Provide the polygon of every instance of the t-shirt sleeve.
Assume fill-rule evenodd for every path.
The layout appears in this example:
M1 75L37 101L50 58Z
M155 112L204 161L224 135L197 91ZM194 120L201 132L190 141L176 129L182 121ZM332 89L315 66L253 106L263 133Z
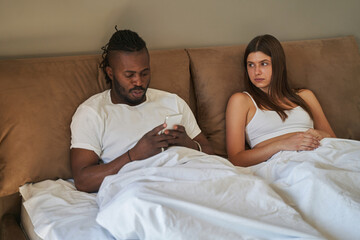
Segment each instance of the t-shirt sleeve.
M103 125L100 117L94 110L87 106L79 106L74 115L73 116L72 121L70 126L71 132L71 148L80 148L94 151L100 158L102 150L101 142L101 138L103 130Z
M183 115L182 120L182 124L185 128L187 135L192 139L196 137L197 135L201 133L201 130L197 123L196 119L193 113L190 108L185 101L181 98L177 96L177 99L179 108Z

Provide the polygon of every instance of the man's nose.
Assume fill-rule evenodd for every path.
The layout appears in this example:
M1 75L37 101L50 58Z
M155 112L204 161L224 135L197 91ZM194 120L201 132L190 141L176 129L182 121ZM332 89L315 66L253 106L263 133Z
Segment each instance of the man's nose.
M142 78L138 73L137 76L136 74L132 80L132 83L137 86L143 85L142 84Z

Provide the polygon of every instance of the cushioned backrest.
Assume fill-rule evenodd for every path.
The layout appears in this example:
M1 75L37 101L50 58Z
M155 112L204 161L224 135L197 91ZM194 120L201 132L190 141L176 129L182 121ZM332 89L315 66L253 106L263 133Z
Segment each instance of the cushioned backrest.
M288 75L290 83L294 87L304 87L312 90L317 97L337 137L343 138L360 140L360 58L358 46L353 36L339 38L288 42L283 43L287 58Z
M322 105L326 115L338 137L355 139L360 140L360 128L358 123L360 118L360 79L360 58L356 42L353 37L342 37L344 38L287 42L283 43L287 58L289 79L293 87L303 87L313 90ZM226 156L225 127L225 112L228 99L235 91L244 91L243 82L244 74L242 68L242 59L246 45L225 47L214 47L198 49L188 49L193 77L197 105L198 121L200 126L209 139L217 154Z
M226 157L225 140L225 111L227 102L230 96L235 92L243 90L243 73L241 69L244 50L244 46L232 46L228 47L218 47L191 49L187 49L190 59L191 72L194 83L195 94L197 103L197 117L199 125L202 130L207 137L214 150L215 154Z
M94 56L83 56L0 61L0 196L8 195L18 191L18 187L27 182L37 182L45 179L70 178L71 174L69 158L70 136L70 124L72 116L79 104L95 93L101 92L107 88L101 71L98 67L100 60L100 55ZM151 87L158 88L177 93L194 107L194 103L191 103L190 78L188 56L184 50L165 51L151 51L152 69L152 78Z
M170 92L175 93L185 100L189 105L195 114L196 109L194 97L194 93L190 74L189 65L189 59L185 50L158 50L156 51L150 51L151 59L151 65L152 77L150 87Z
M70 135L69 125L73 114L77 106L91 95L104 89L104 84L97 80L98 71L97 69L99 56L87 56L83 57L67 57L0 61L0 152L1 176L0 187L1 195L6 195L18 191L18 187L26 182L33 182L50 178L71 178L69 159Z

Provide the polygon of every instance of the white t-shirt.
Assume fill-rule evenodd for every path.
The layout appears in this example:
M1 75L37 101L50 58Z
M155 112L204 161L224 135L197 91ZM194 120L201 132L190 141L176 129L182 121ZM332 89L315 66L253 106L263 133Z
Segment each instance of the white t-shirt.
M148 88L146 95L146 101L136 106L130 106L126 104L114 104L111 102L110 89L91 97L79 106L72 119L71 128L71 148L80 148L94 151L106 164L126 152L129 149L136 145L142 136L160 124L164 123L165 116L179 113L183 114L181 122L190 138L196 137L201 131L191 110L183 99L174 94L154 89Z

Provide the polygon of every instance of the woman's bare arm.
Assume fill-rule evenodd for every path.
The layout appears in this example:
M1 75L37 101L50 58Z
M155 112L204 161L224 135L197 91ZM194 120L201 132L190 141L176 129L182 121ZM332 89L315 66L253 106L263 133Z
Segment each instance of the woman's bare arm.
M301 98L307 103L313 116L314 125L314 129L318 131L317 132L313 132L313 134L318 134L323 137L336 137L336 136L327 119L325 115L319 102L313 92L310 90L304 89L306 90L303 90L298 93Z
M250 98L245 93L235 93L229 100L226 112L226 135L228 158L234 165L241 166L251 166L263 162L267 160L276 153L282 150L313 150L319 146L319 140L313 135L309 133L291 133L276 137L263 142L257 145L252 149L247 150L245 147L245 130L246 124L250 121L249 112L253 104Z

